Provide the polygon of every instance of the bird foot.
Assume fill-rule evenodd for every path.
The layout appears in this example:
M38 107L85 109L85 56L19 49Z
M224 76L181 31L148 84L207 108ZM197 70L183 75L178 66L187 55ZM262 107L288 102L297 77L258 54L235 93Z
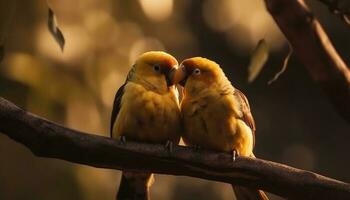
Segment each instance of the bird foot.
M124 136L120 136L119 140L119 144L123 144L122 145L126 144L126 137Z
M167 140L165 145L165 149L169 152L167 153L171 153L169 154L173 153L173 142L169 140Z
M237 157L239 156L239 152L238 151L234 149L232 152L232 161L235 162Z

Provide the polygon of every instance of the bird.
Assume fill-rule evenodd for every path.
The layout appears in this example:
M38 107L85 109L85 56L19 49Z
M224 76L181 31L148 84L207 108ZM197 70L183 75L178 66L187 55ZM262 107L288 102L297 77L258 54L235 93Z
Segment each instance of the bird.
M123 144L129 140L141 142L167 144L168 148L179 142L181 129L181 117L179 104L178 93L175 83L175 76L178 65L177 60L171 55L162 51L152 51L141 54L132 66L128 74L125 82L118 90L115 95L111 117L110 133L112 138L117 140ZM123 170L120 184L116 199L121 200L146 200L150 199L149 189L154 181L153 174L149 172L139 172Z
M233 162L239 156L254 157L253 150L255 143L255 134L256 128L254 119L250 110L250 106L247 98L241 91L234 87L225 75L219 64L206 58L200 57L194 57L183 60L176 73L180 85L183 86L183 97L181 101L180 106L184 128L182 138L186 145L215 151L232 153ZM260 190L237 186L232 185L235 195L238 200L266 200L268 198L264 192Z

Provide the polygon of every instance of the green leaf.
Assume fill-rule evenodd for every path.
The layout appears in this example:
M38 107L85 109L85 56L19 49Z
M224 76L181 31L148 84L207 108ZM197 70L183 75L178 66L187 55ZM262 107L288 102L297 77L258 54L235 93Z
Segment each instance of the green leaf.
M248 82L250 83L254 81L257 77L266 63L268 59L269 55L269 49L267 44L265 40L263 39L259 41L251 56L250 63L248 69Z

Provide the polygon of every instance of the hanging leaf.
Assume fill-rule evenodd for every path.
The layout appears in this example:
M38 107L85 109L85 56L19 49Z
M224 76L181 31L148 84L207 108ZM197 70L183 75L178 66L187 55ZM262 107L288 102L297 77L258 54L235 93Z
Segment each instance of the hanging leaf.
M342 17L344 22L348 25L350 25L350 14L344 14Z
M5 49L3 45L1 43L0 45L0 63L1 63L4 57L5 53Z
M254 81L257 77L261 71L268 59L269 55L269 49L267 44L265 40L263 39L259 41L256 47L253 51L248 69L248 82L250 83Z
M289 51L285 59L284 60L283 65L280 71L275 74L275 75L272 79L268 81L268 85L272 84L274 82L286 71L290 58L293 53L293 49L291 45L289 43Z
M65 40L65 39L62 33L57 24L57 22L56 17L54 13L51 9L52 8L48 8L48 28L50 32L56 41L59 45L62 51L64 50Z

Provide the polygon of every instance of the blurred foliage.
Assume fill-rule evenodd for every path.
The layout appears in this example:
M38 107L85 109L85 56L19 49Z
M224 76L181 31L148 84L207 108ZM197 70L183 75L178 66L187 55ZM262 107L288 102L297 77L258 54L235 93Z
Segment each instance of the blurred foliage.
M250 101L257 125L257 140L255 153L258 157L284 163L323 174L346 181L350 181L350 161L346 157L349 150L350 128L335 112L322 93L310 79L305 68L292 56L288 69L275 83L268 87L267 83L282 66L288 47L283 36L265 9L262 0L207 0L203 1L171 0L139 0L135 1L109 0L79 0L75 1L61 0L49 0L50 6L53 10L66 40L63 54L47 29L47 6L45 2L30 0L20 2L0 0L0 45L5 44L6 54L0 65L0 95L36 114L75 129L108 136L109 118L115 93L124 81L126 75L134 59L143 52L150 50L165 50L181 60L185 58L199 55L213 59L220 63L232 83L246 93ZM36 158L25 148L0 134L0 199L91 199L113 199L119 182L119 171L98 169L51 159ZM157 176L155 184L152 188L153 199L232 199L231 187L226 184L185 177ZM309 3L327 30L336 47L347 63L350 63L350 42L348 38L350 29L335 16L328 12L327 8L318 2L309 0ZM264 37L270 49L269 61L252 84L247 84L249 57L257 42Z

